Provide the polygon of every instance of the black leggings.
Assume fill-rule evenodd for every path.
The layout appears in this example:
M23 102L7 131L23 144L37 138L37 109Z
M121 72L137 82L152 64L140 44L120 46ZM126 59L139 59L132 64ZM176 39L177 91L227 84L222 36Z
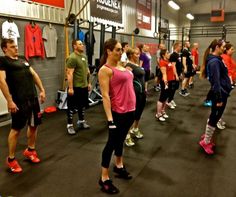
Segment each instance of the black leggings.
M135 93L136 95L136 105L135 116L135 120L138 120L136 121L140 120L141 116L145 106L146 102L146 94L144 93Z
M222 116L226 106L227 102L228 96L224 94L222 94L222 99L223 105L221 107L217 107L216 104L217 103L214 97L212 97L212 101L211 114L210 113L208 124L213 127L216 127L216 125L219 120Z
M123 153L123 144L127 134L130 128L133 123L134 119L134 112L129 112L122 114L114 112L112 112L113 118L113 120L117 128L118 129L113 130L109 130L108 139L107 143L106 144L102 153L102 167L107 168L109 167L110 162L113 151L115 151L115 155L119 157L121 157Z

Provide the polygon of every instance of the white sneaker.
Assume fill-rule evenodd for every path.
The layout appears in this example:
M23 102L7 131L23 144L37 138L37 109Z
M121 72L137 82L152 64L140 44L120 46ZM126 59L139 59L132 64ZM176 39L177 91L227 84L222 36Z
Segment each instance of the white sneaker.
M221 125L225 126L226 124L226 122L222 119L221 119L218 121L222 124Z
M170 102L168 103L167 101L166 105L171 109L175 109L175 106Z
M169 117L164 111L162 114L162 117L166 118L165 119L169 118Z
M136 138L140 139L143 138L143 135L139 129L139 128L135 129L131 129L130 132L130 133L134 134Z
M173 99L170 103L175 107L177 106L174 100Z
M166 120L161 114L160 116L156 114L156 116L154 117L158 118L156 119L162 122L166 121Z
M126 137L125 142L126 146L131 147L129 146L134 146L135 144L132 139L131 137L127 138Z
M217 128L221 130L225 129L226 127L224 125L223 126L219 120L217 123Z

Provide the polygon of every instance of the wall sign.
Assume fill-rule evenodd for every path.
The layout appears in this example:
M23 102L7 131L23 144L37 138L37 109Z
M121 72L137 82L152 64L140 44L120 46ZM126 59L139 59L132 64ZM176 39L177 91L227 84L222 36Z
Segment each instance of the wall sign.
M119 23L122 23L122 0L90 0L90 12L92 17L95 17L103 19L108 20Z
M65 7L64 2L64 0L31 0L34 2L41 3L46 5L58 7L63 8Z
M149 30L151 30L151 23L152 7L152 1L150 0L136 0L136 5L137 23L137 27Z

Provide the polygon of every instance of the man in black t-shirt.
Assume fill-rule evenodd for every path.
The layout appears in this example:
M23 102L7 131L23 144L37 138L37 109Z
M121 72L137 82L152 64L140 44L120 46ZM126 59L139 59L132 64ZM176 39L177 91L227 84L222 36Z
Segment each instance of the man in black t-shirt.
M176 91L179 87L179 80L182 76L183 66L181 61L181 57L180 54L182 46L180 42L175 42L173 46L174 51L173 52L170 56L170 58L169 60L175 67L178 77L176 77L176 79L175 83L171 83L174 84L174 87L171 88L174 89L174 91L170 92L173 94L169 95L166 105L172 109L174 109L176 107L176 103L175 103L174 99L175 89Z
M184 78L182 82L182 84L181 91L179 92L181 96L187 96L191 93L188 93L187 88L188 82L190 77L193 76L193 63L190 49L190 42L186 41L184 45L184 48L182 52L182 62L183 66Z
M21 167L18 163L15 158L15 151L18 138L20 132L28 121L28 128L27 132L28 142L28 148L25 149L23 153L31 162L35 163L39 163L40 161L35 150L35 144L37 133L37 127L41 122L41 116L39 104L36 90L35 83L39 89L40 92L39 97L42 104L45 100L45 92L41 80L37 74L25 59L20 59L18 56L18 49L16 45L13 40L9 39L3 39L1 44L1 48L6 56L0 58L0 88L7 101L8 109L11 114L12 118L12 124L8 139L9 155L6 162L10 170L14 173L18 173L22 171Z

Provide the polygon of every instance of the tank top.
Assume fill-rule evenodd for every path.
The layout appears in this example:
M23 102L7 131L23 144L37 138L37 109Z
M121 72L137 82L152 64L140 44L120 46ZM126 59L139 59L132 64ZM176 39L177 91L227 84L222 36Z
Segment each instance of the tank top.
M127 70L122 71L118 69L108 65L104 65L106 66L112 70L113 74L113 75L110 80L109 95L110 93L111 107L112 111L119 113L125 113L130 112L135 110L136 103L136 99L133 84L133 75L131 71Z

